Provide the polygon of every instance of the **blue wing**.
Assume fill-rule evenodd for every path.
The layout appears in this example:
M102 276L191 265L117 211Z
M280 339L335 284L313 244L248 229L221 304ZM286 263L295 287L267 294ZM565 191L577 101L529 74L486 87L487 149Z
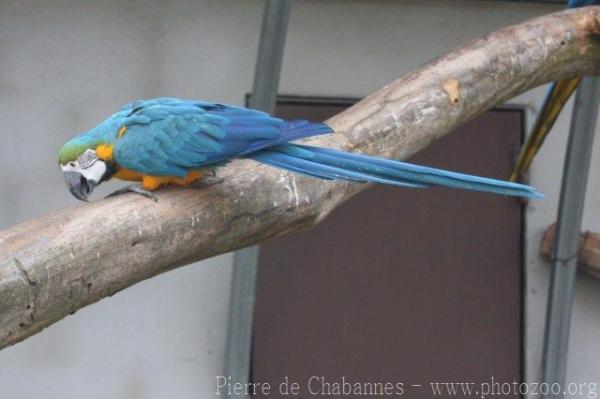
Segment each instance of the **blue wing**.
M114 147L114 158L118 165L146 174L161 176L185 176L191 170L226 161L232 158L249 154L261 149L305 137L333 132L328 126L320 123L310 123L306 121L285 121L260 111L214 103L165 98L134 102L126 105L117 115L127 129L122 137L116 140Z

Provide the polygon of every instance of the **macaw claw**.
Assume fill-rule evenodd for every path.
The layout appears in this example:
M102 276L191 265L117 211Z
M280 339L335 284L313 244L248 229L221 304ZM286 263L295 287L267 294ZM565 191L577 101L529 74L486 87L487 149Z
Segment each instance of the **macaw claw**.
M111 193L104 198L107 198L131 192L139 194L151 199L155 202L158 202L158 198L150 191L144 189L138 184L130 184Z

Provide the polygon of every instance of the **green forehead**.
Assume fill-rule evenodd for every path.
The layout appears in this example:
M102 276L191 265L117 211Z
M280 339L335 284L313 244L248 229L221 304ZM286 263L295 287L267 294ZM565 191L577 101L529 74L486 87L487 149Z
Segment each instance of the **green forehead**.
M77 160L78 157L88 149L93 147L89 145L83 143L71 142L67 142L62 148L59 152L59 163L62 164Z

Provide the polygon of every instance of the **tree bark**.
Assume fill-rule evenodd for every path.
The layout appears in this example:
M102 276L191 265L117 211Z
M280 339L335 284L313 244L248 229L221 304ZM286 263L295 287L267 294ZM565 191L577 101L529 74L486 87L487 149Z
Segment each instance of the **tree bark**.
M173 268L314 226L344 201L369 186L319 180L265 166L246 160L238 160L219 170L218 181L201 187L160 189L158 204L138 195L127 195L69 208L21 224L0 232L0 348L16 343L83 307L115 293L137 282ZM408 157L478 114L520 93L550 80L600 72L600 43L595 39L600 32L600 7L589 7L545 16L485 36L457 49L388 85L326 122L336 131L333 135L310 140L312 144L400 159Z
M578 268L596 279L600 279L600 234L588 231L580 233L580 245L578 253L572 255L578 257ZM540 246L540 254L549 261L553 260L555 238L556 234L556 222L545 230Z

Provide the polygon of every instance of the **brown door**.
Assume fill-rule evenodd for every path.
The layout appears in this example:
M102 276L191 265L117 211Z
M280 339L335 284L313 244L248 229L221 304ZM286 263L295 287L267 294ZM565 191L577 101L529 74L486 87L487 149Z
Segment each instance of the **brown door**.
M322 383L391 383L411 398L433 398L431 382L472 382L478 390L480 383L521 381L522 287L522 208L518 199L449 189L414 190L379 186L360 194L336 210L318 227L305 233L281 238L261 246L253 343L252 377L254 382L269 382L272 390L269 397L286 397L278 394L279 384L285 380L299 383L301 397L307 397L319 390L323 397L336 386ZM522 112L515 110L493 110L482 115L426 149L411 160L416 163L498 178L508 176L522 130ZM278 114L286 117L322 120L344 108L347 104L296 103L292 101L278 105ZM375 385L362 385L364 389L374 389Z

